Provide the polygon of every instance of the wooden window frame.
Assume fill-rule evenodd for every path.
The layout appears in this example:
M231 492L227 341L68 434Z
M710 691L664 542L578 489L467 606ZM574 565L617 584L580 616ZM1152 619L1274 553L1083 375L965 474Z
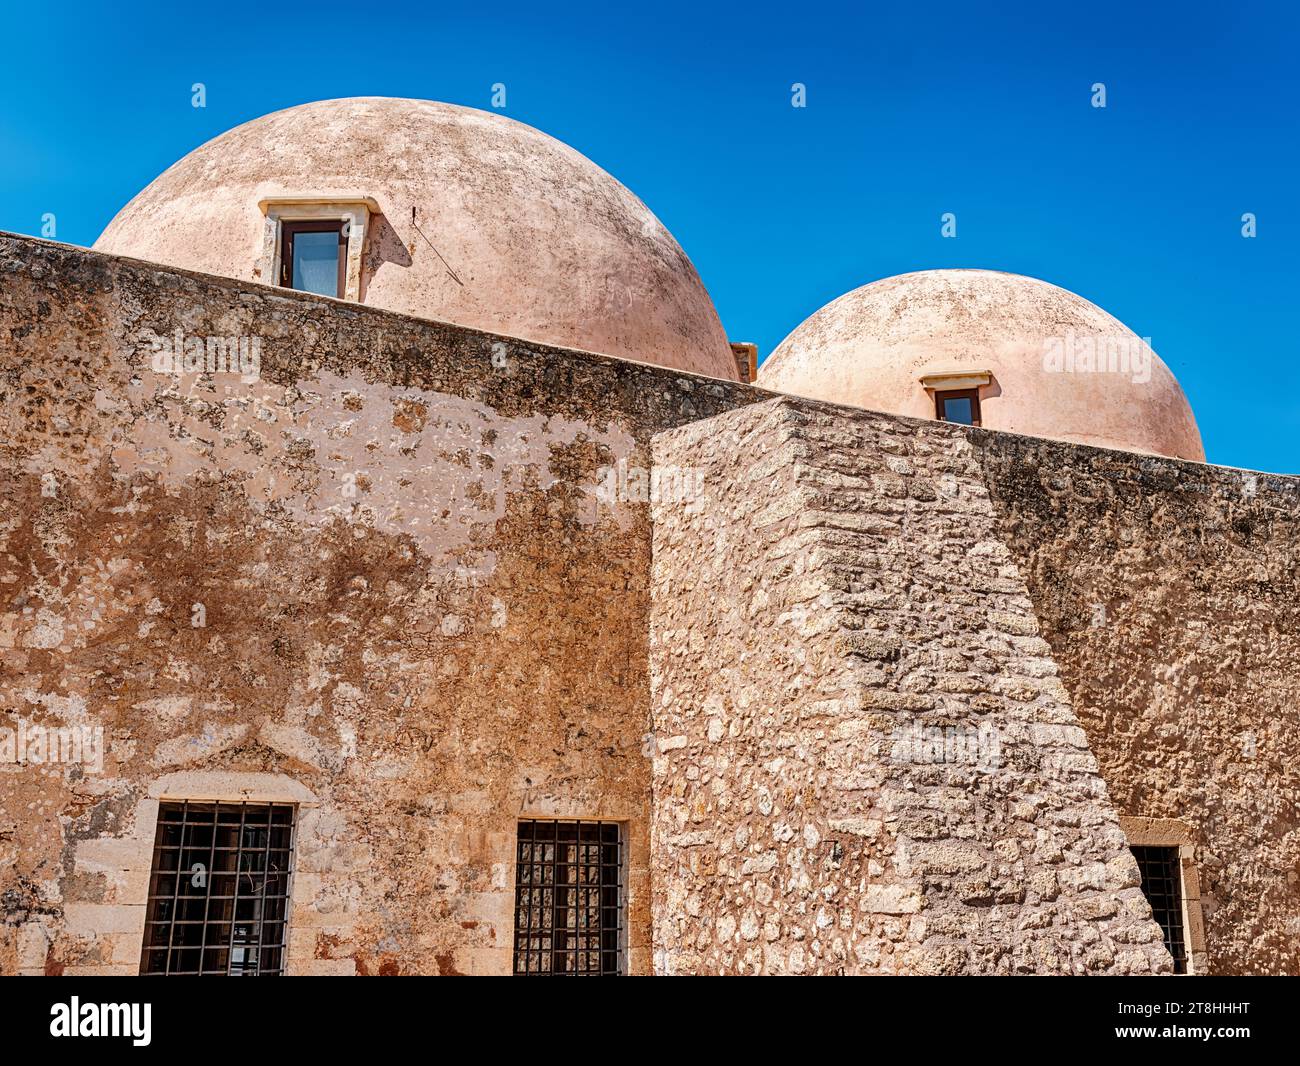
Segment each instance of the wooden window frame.
M979 393L979 388L967 388L965 389L952 389L946 390L936 389L934 393L936 416L938 420L951 421L945 417L944 408L945 402L949 399L969 399L971 403L972 420L970 424L975 427L979 427L982 423Z
M292 285L294 241L299 233L337 232L338 239L336 298L343 299L346 290L348 250L347 220L342 218L331 219L287 220L281 221L281 249L279 286L299 291Z
M372 197L353 193L333 195L278 193L259 200L258 205L264 217L261 255L253 272L253 279L278 287L282 286L282 228L288 224L311 221L333 223L342 222L346 228L347 249L345 275L339 298L349 302L362 302L364 283L363 260L371 219L383 212Z

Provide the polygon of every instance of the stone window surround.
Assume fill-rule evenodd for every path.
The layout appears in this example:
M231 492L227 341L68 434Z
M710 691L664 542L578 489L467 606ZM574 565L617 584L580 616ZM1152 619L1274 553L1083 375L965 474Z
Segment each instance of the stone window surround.
M621 971L624 975L634 972L631 962L631 927L632 905L637 889L632 875L635 867L647 860L635 853L632 832L633 817L621 802L613 804L616 813L601 813L586 803L576 803L550 796L543 798L527 797L515 815L511 838L511 852L508 870L511 914L509 927L513 937L514 923L514 886L517 880L518 843L517 836L519 823L526 821L579 821L613 823L618 824L622 841L622 886L619 905L622 912L622 927L619 949ZM506 973L513 974L513 961Z
M1177 847L1181 880L1181 891L1185 945L1187 956L1187 975L1205 975L1209 973L1198 872L1195 861L1194 833L1191 825L1179 819L1120 816L1120 824L1130 847Z
M123 901L111 906L122 919L121 929L129 927L136 963L128 969L131 974L139 974L139 958L142 951L159 806L163 802L208 802L289 803L298 807L295 822L295 853L304 813L321 806L316 796L303 785L284 775L259 773L181 772L167 775L155 781L137 808L135 828L129 839L134 845L132 867L137 873L136 884L143 885L143 893L138 900ZM307 959L295 958L291 933L294 910L313 903L307 879L297 876L297 859L295 855L286 926L286 947L285 975L293 976ZM73 965L63 972L75 977L86 968ZM127 965L121 964L113 969L119 973L127 973Z
M918 379L925 389L933 391L956 391L970 389L979 389L992 383L992 372L984 369L951 369L931 371L922 374Z
M360 195L332 196L309 195L305 196L274 196L261 199L258 206L264 216L263 243L258 270L261 280L266 284L277 285L281 263L281 222L290 221L339 220L347 226L347 255L343 300L360 303L360 292L362 257L370 216L380 213L379 204L372 198Z

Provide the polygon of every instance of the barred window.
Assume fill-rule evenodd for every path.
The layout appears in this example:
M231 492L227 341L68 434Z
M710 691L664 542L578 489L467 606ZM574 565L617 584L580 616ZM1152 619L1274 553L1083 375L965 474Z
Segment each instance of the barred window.
M618 823L575 821L523 821L518 827L514 957L515 975L617 975L623 972L624 899L623 894L623 836Z
M1143 891L1153 911L1153 915L1163 932L1165 945L1173 958L1175 974L1187 973L1187 960L1183 927L1181 871L1178 846L1135 846L1131 848L1140 869Z
M284 967L296 810L289 804L188 802L160 804L140 973L152 975L279 975Z

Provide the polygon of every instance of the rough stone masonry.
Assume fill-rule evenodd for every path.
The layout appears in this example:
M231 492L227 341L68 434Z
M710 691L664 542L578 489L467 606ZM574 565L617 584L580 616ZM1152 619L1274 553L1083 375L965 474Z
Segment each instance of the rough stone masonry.
M665 972L963 974L1165 972L1171 967L1104 782L1036 622L1028 589L999 534L977 454L961 431L781 399L663 434L656 439L656 463L701 464L713 494L699 510L655 510L651 689L660 754L656 761L652 850L656 963ZM734 454L755 456L746 477L734 478Z
M1201 877L1206 967L1217 973L1297 973L1296 542L1297 482L786 399L750 387L21 238L0 238L0 481L0 724L102 730L104 764L0 764L0 973L137 973L158 802L169 797L275 799L299 810L287 971L332 974L511 972L515 825L521 818L600 817L626 829L626 969L644 972L1147 973L1171 968L1137 881L1121 818L1179 820ZM167 375L149 366L149 336L260 337L258 375ZM703 489L646 502L601 495L608 469L691 472L671 482Z

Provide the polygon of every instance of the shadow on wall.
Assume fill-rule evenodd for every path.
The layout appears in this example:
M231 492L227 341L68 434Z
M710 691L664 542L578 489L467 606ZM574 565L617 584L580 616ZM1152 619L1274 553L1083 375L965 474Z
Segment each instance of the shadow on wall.
M370 281L385 263L392 263L402 268L410 267L413 261L410 251L384 214L372 216L370 230L364 255L359 290L359 299L364 303Z

